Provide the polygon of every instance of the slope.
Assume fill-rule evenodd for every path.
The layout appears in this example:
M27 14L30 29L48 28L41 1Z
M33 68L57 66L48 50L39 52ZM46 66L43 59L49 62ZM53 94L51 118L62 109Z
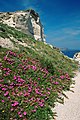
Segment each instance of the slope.
M2 23L0 23L0 74L0 120L14 120L12 119L19 120L49 120L52 116L53 120L55 114L51 111L51 107L55 107L55 102L63 102L63 100L59 95L64 93L64 91L69 90L70 90L70 85L74 83L73 79L71 78L75 76L73 71L77 69L77 63L74 61L65 56L56 48L51 48L51 46L45 43L38 41L34 40L32 37L27 35L20 31L16 30L16 29Z

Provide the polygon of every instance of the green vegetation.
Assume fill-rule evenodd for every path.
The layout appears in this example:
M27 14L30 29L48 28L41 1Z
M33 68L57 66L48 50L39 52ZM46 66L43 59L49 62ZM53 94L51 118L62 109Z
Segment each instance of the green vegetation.
M12 27L10 27L6 24L0 23L0 32L1 30L0 35L1 36L5 38L10 38L8 37L12 36L17 39L18 37L18 39L21 38L25 38L26 36L27 35L19 31Z
M70 90L70 85L74 83L73 79L71 78L75 76L73 71L77 69L77 63L76 63L70 59L69 59L62 54L61 54L59 50L55 49L53 49L48 45L44 44L43 42L35 41L34 39L27 35L21 32L16 30L13 28L8 26L1 23L0 24L0 36L4 38L10 38L10 36L12 36L21 42L23 42L27 44L29 46L25 47L21 45L17 45L19 48L19 50L11 50L3 48L0 48L0 57L1 55L0 62L0 120L50 120L50 118L54 118L56 113L52 112L51 107L55 107L55 103L58 102L63 103L63 98L58 95L63 94L64 94L64 91L69 90Z

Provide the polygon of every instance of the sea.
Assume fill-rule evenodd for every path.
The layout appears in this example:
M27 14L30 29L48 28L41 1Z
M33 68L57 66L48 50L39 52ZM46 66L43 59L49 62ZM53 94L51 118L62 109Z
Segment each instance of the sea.
M80 52L80 50L71 50L67 49L69 50L62 50L62 53L67 56L71 58L73 58L74 54Z

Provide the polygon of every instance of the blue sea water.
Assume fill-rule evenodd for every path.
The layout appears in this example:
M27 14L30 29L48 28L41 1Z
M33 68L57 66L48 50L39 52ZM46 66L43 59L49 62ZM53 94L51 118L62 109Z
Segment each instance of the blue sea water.
M71 58L73 58L74 54L78 52L80 52L80 50L63 50L62 53L67 56Z

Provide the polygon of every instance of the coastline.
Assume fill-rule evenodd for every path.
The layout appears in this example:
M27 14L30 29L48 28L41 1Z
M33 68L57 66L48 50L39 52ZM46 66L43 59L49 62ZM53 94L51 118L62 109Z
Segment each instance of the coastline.
M67 50L63 50L61 51L62 53L70 58L73 58L76 53L80 52L80 50L75 50L69 49Z

